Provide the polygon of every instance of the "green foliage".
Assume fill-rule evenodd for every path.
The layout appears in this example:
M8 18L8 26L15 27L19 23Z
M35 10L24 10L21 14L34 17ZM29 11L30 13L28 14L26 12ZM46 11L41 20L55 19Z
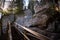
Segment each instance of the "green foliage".
M1 11L4 14L14 13L15 14L15 13L20 13L23 8L22 8L23 7L23 3L22 3L23 0L16 0L16 2L13 1L14 4L12 4L12 7L9 7L7 10L3 10ZM16 4L16 5L15 4ZM15 6L14 5L15 5ZM13 7L14 6L14 7Z
M17 5L13 8L13 12L16 13L20 13L21 11L22 9L23 11L23 2L22 4L23 0L15 0L17 1L13 3Z

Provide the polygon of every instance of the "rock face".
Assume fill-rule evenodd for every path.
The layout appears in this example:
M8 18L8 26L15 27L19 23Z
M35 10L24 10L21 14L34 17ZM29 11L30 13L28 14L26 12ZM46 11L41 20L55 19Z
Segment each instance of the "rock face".
M25 20L24 25L29 25L27 24L32 17L32 11L29 9L28 9L24 11L25 16L24 17Z
M24 15L20 15L18 16L17 14L16 18L16 22L20 24L26 26L24 25L29 25L27 24L28 22L32 17L32 11L29 9L28 9L24 11Z
M2 18L2 29L3 33L6 33L7 24L10 20L11 24L14 20L14 15L12 14L5 16Z
M42 5L39 4L41 3L35 2L34 6L34 10L35 14L33 16L29 21L29 22L25 23L29 25L25 25L25 26L38 25L45 25L45 24L49 17L47 13L46 12L46 11L49 7L49 3L47 2L46 4Z
M58 12L56 13L55 11L56 15L55 13L52 18L48 19L51 21L47 24L48 26L48 28L47 29L51 32L58 32L56 33L60 32L60 26L59 28L60 24L60 13Z
M46 12L47 8L48 10L48 6L46 5L42 7L41 5L41 8L38 4L34 5L37 7L33 7L36 9L34 9L35 13L31 19L29 20L30 21L25 24L29 24L25 26L37 25L40 25L45 24L45 23L48 19L49 18L47 13Z
M47 14L35 14L37 15L33 15L35 16L31 18L33 19L30 19L28 23L27 22L28 26L40 25L41 26L45 25L45 24L49 17Z
M48 2L42 3L45 1L41 1L40 4L37 0L34 4L34 9L35 13L36 13L45 9L48 9L49 7L49 3Z

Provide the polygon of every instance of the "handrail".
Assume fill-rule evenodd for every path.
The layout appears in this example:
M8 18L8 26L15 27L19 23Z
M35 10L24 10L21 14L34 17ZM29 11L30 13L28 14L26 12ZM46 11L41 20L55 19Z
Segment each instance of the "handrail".
M29 32L37 37L42 40L50 40L52 39L45 36L34 31L26 27L19 24L15 22L14 21L15 25L17 25L22 28Z
M31 40L23 32L19 31L19 29L17 27L15 27L19 32L18 32L19 34L21 33L25 37L24 39L26 38L27 40ZM20 32L20 33L19 32Z

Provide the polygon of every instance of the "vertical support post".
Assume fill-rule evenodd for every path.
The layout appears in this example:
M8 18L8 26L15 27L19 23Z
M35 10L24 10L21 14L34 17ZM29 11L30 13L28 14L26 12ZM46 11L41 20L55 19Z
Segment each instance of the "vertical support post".
M11 25L10 20L7 24L6 35L6 39L8 40L12 40L11 28Z
M9 28L8 32L9 40L12 40L11 28L11 24L12 23L8 22L8 26Z
M26 31L24 29L23 33L26 35ZM24 36L24 40L26 40L26 38Z

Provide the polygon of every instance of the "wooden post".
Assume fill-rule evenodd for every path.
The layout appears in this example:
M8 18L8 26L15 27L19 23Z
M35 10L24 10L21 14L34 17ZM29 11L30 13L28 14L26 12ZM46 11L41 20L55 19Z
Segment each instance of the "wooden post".
M12 40L11 28L11 25L10 20L7 24L6 35L6 39L8 40Z
M9 40L12 40L11 28L11 24L12 23L8 22L9 28L8 32Z

